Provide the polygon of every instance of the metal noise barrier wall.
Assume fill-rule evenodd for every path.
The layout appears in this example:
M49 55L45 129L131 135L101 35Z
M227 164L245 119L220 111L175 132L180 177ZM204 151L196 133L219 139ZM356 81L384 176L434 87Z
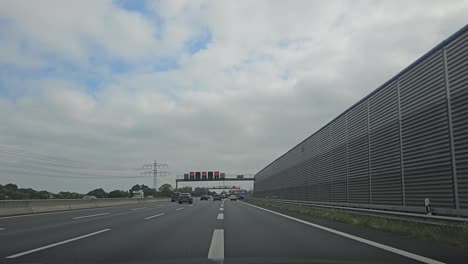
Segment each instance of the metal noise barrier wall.
M468 215L468 24L404 70L309 137L263 169L255 175L254 197L313 201L344 204L367 207L373 205L391 210L420 211L425 207L424 198L429 198L432 206L438 213L450 215Z

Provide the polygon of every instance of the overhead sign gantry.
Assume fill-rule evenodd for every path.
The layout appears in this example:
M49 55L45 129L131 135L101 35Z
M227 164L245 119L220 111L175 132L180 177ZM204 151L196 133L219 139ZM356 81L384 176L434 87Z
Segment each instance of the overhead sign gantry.
M182 179L176 179L176 190L178 187L178 183L181 182L198 182L219 181L223 181L221 182L230 181L255 181L255 179L252 174L240 174L226 175L225 173L221 173L218 171L211 171L193 172L194 171L184 174L184 178Z

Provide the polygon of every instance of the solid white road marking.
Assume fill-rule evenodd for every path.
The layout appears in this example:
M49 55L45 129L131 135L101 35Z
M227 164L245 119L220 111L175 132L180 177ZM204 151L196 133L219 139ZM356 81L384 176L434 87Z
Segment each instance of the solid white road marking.
M160 216L164 215L166 213L162 213L148 217L144 218L146 220Z
M0 228L0 231L7 229L5 228Z
M224 218L224 214L223 213L219 213L217 217L218 220L223 220Z
M176 211L184 209L184 207L179 207L181 208L177 208Z
M222 211L225 209L223 208L218 209L221 211Z
M71 218L75 220L78 219L93 217L98 216L107 215L111 213L103 213L99 214L96 214L83 216Z
M145 207L139 207L141 208L136 208L130 209L134 211L137 210L141 210L147 208Z
M34 249L19 253L9 256L5 257L10 259L19 257L33 253L39 251L50 248L60 245L68 243L81 239L96 235L110 230L112 229L105 229L100 231L99 231L85 235L70 239L56 243L45 246L38 248Z
M243 202L241 203L262 210L284 217L289 219L295 221L317 228L353 240L372 246L394 253L402 256L416 260L422 262L430 264L445 264L445 263L425 257L418 255L402 250L376 242L362 238L352 235L339 231L329 228L312 223L293 217L280 213L247 203Z
M208 259L217 260L223 260L224 258L224 230L222 229L215 229L213 233L213 234L208 254Z

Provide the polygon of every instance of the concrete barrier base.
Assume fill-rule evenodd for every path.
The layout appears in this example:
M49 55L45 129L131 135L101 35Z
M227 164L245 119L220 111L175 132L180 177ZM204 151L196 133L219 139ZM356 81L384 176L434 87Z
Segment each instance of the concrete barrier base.
M119 198L113 199L107 199L79 200L62 200L58 199L42 200L6 200L0 201L0 216L6 216L28 214L49 212L71 210L93 208L115 206L123 205L142 204L165 201L169 201L169 198L155 198L133 199L123 199Z

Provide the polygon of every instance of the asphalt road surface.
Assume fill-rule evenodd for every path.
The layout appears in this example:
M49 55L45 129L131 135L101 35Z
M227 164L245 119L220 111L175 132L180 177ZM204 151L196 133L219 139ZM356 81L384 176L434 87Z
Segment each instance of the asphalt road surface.
M163 202L140 205L121 206L11 217L0 217L0 263L434 263L467 263L468 252L457 249L438 248L441 252L434 252L434 245L415 247L414 241L389 234L368 232L360 236L356 230L349 232L328 227L319 223L273 212L239 201L200 201L196 197L193 205Z

